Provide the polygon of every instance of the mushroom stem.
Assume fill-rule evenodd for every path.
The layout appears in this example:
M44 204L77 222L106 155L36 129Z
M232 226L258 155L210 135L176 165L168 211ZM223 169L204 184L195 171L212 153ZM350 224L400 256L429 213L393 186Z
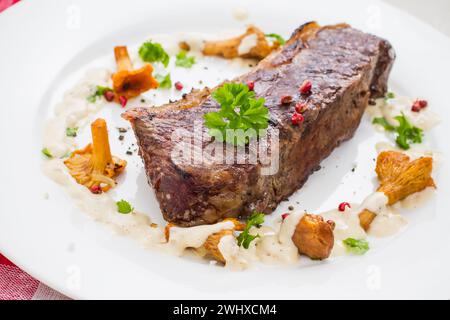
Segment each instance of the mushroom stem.
M366 209L365 209L360 213L359 214L360 226L366 231L368 231L373 220L375 219L376 215L376 214Z
M93 155L92 159L94 172L103 173L108 163L112 163L112 156L111 154L106 121L103 119L98 118L91 125L91 129L93 145Z
M126 46L116 46L114 49L115 58L117 66L117 71L123 71L132 70L132 64Z

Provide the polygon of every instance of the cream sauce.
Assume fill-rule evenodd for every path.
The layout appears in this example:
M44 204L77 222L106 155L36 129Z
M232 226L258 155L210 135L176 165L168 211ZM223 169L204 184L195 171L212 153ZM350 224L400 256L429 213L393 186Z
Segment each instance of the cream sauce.
M44 129L43 140L44 145L54 157L61 157L75 149L76 147L75 139L66 135L66 128L80 128L86 125L91 117L99 111L105 104L104 98L100 98L96 99L95 103L88 102L86 98L94 93L97 85L112 87L110 76L111 76L109 71L105 69L93 69L88 71L82 79L71 89L65 93L62 101L55 106L54 116L46 122Z
M181 255L185 249L190 248L198 248L202 246L205 242L209 236L220 231L225 230L230 230L234 228L234 223L231 221L223 221L225 222L215 223L217 224L196 226L188 228L174 227L170 227L170 236L168 245L174 254Z
M358 210L347 209L346 211L342 212L336 209L321 214L325 220L331 220L335 222L334 237L334 246L331 255L336 256L344 255L346 251L342 241L348 238L362 239L366 239L366 233L361 227L359 223ZM354 203L351 208L358 207Z
M438 115L431 111L430 105L419 112L414 112L410 110L415 100L407 97L400 96L393 99L377 99L375 106L367 106L367 113L373 117L385 117L390 124L394 125L398 125L397 120L393 119L403 112L412 124L426 131L430 130L440 122L440 119ZM383 130L383 128L377 125L378 129Z

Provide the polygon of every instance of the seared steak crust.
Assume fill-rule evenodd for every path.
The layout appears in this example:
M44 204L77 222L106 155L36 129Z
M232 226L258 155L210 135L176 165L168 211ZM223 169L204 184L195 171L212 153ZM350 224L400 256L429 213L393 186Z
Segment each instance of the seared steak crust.
M181 128L193 132L194 121L202 120L205 113L218 110L220 106L211 98L209 88L193 92L180 101L156 108L137 108L127 111L123 116L130 121L136 135L149 181L154 189L165 219L178 225L189 226L216 222L226 217L233 217L250 214L254 210L266 213L272 212L278 204L302 186L308 177L331 152L342 142L352 137L359 124L369 99L383 96L386 92L388 76L395 57L392 47L387 41L361 32L346 25L320 27L314 23L308 23L297 29L283 47L260 62L255 69L233 81L239 82L254 81L256 97L264 97L270 112L268 135L272 135L274 129L279 130L279 171L273 175L261 175L261 164L177 164L170 158L174 143L171 138L174 129ZM308 106L304 113L305 121L299 126L293 126L290 120L297 102L304 102ZM310 80L313 84L311 95L301 95L298 89L304 80ZM293 101L288 105L280 105L280 97L284 95L292 95Z

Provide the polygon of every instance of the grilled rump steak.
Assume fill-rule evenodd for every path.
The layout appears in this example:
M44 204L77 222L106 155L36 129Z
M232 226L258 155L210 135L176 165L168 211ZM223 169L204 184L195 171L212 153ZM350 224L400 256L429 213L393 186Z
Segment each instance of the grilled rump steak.
M174 143L170 140L174 129L182 128L192 132L195 120L202 121L205 113L219 110L220 106L211 98L209 89L195 91L179 101L155 108L135 108L124 113L123 117L131 122L139 145L149 182L153 186L165 219L180 226L189 226L213 223L227 217L245 216L255 211L271 213L279 203L301 187L308 177L331 152L342 142L352 137L359 124L369 98L383 97L387 88L387 81L395 55L391 46L387 41L351 28L347 25L320 27L314 23L309 23L298 28L284 46L261 61L255 69L232 82L254 81L256 97L264 97L270 116L268 132L269 137L277 128L279 135L279 171L272 175L261 175L261 164L177 164L170 158ZM298 126L292 125L291 117L297 102L303 102L308 106L303 113L305 121ZM312 91L310 95L299 94L299 86L307 79L312 82ZM285 95L292 95L292 104L280 105L280 98Z

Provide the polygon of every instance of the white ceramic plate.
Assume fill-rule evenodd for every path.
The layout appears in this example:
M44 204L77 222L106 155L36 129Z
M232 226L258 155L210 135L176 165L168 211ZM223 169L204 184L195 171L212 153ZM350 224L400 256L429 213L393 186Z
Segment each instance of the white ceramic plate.
M183 31L212 32L241 27L251 21L265 30L288 35L301 24L312 19L324 24L347 22L358 28L389 39L399 55L390 80L391 87L402 94L427 98L432 108L442 116L442 124L432 131L432 146L448 156L448 139L450 135L448 81L450 70L450 40L423 23L385 4L374 1L195 1L60 1L23 1L0 15L0 47L1 132L0 251L33 276L59 291L73 298L196 298L255 298L293 299L313 298L450 298L449 254L450 232L449 165L445 160L437 177L438 192L435 198L426 206L408 215L409 224L406 230L377 244L368 254L362 257L347 257L301 267L260 267L242 272L233 272L191 260L173 257L142 249L129 239L114 234L74 208L63 191L41 174L42 125L61 93L78 73L94 60L109 55L115 44L137 44L150 34ZM324 169L311 177L304 189L295 196L301 201L300 208L315 210L330 208L344 198L359 200L373 188L373 165L360 159L370 159L377 136L365 121L359 129L354 139L340 147L324 164ZM126 198L139 199L138 206L156 207L151 192L142 174L133 178ZM235 21L231 12L241 6L250 12L249 20L242 22ZM348 173L355 162L364 164L353 176ZM285 211L287 204L282 204L275 214Z

